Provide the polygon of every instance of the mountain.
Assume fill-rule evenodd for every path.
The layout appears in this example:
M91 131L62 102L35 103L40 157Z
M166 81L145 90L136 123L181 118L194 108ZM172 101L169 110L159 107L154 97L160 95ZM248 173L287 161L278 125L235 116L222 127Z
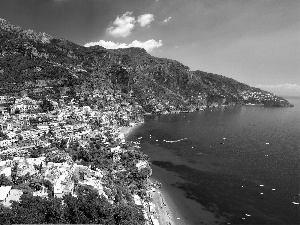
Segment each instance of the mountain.
M186 66L174 60L154 57L141 48L131 48L112 50L98 46L90 47L84 47L63 39L56 39L44 33L36 33L31 30L23 30L19 27L11 24L0 18L0 94L8 94L12 96L24 94L34 99L44 98L59 99L63 97L71 99L83 99L87 101L92 101L95 94L119 94L125 100L141 106L146 113L166 113L174 111L193 111L201 108L220 105L251 104L263 104L269 106L292 106L288 101L271 93L258 89L223 76L201 71L192 71Z

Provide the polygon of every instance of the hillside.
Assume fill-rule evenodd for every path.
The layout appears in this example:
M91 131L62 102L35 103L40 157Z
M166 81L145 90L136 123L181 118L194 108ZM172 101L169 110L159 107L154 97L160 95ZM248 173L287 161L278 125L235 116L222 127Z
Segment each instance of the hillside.
M272 94L225 77L200 71L190 71L189 68L174 60L153 57L142 48L133 48L110 50L100 47L83 47L63 39L56 39L44 33L37 33L31 30L24 30L0 19L0 183L2 197L0 207L0 224L83 224L87 223L98 224L121 224L144 225L157 224L157 218L164 218L155 208L162 208L154 198L154 191L162 185L149 179L152 173L148 156L139 151L140 141L126 142L124 128L144 121L144 113L157 113L188 112L220 105L251 104L261 104L273 106L293 106L285 100Z
M110 50L99 46L86 48L63 39L56 39L44 33L36 33L31 30L23 30L19 27L10 24L1 18L0 23L0 94L9 94L13 96L24 94L34 99L40 99L45 97L58 100L63 96L67 99L83 100L87 102L95 100L95 94L120 94L123 100L142 106L144 111L150 113L167 113L175 111L192 111L209 106L244 104L262 104L270 106L292 106L288 101L271 93L247 85L223 76L201 71L192 71L186 66L174 60L154 57L141 48L133 48Z

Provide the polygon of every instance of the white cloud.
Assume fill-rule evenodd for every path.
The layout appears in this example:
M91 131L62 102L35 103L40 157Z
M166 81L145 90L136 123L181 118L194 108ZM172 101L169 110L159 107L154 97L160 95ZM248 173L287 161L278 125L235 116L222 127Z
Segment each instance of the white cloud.
M285 84L267 85L259 84L255 87L261 88L260 89L272 92L276 94L287 95L300 95L300 85L296 84L293 84L287 83Z
M154 15L152 14L143 14L145 15L140 15L137 20L140 24L143 28L144 27L148 25L153 21L154 21Z
M152 39L149 40L144 42L141 42L136 40L129 44L123 43L116 43L111 41L107 41L101 40L98 42L91 42L84 45L86 47L94 46L97 45L110 49L126 48L133 47L138 47L143 48L148 52L150 52L157 48L161 47L163 45L162 40L159 40L158 42Z
M98 45L104 47L108 49L113 49L124 48L128 47L127 44L123 43L116 43L111 41L107 41L101 40L98 42L90 42L84 45L85 47L89 47Z
M169 17L164 20L162 21L165 23L169 22L172 18L173 17Z
M295 84L291 84L287 83L285 84L270 85L266 85L258 84L257 87L260 88L276 89L282 89L280 88L289 89L300 90L300 85Z
M135 22L135 17L131 16L132 14L132 12L126 12L126 13L121 16L122 17L117 16L117 17L114 22L113 21L114 26L107 28L107 33L115 37L126 37L130 35L136 21Z
M150 52L157 48L161 47L163 44L161 40L158 41L158 42L152 39L149 40L144 42L136 41L138 40L133 41L130 45L129 43L129 47L138 47L143 48L148 52Z

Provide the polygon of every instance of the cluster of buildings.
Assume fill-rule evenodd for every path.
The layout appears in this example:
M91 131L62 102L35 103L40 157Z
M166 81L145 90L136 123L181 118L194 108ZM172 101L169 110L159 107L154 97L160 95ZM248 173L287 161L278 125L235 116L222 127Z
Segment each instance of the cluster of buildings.
M63 142L65 149L72 148L73 143L79 144L80 148L87 149L91 141L100 138L103 146L110 151L115 166L111 174L116 174L125 170L120 161L123 153L133 149L121 147L125 142L124 134L120 133L120 126L132 126L142 121L140 106L134 103L125 102L120 94L103 94L96 90L91 98L103 101L103 107L82 106L78 101L72 100L67 103L63 99L59 101L47 100L51 105L51 111L45 111L42 106L43 102L34 100L28 97L17 98L4 95L0 96L0 129L0 172L1 180L4 176L12 183L0 186L0 204L10 207L12 201L18 201L24 192L30 190L34 196L38 196L48 198L50 195L59 198L69 194L78 197L78 185L86 185L96 190L113 204L113 198L107 195L105 190L110 189L106 181L107 171L83 165L80 161L74 161L70 156L63 153L56 147ZM153 204L147 199L143 199L138 194L133 194L133 199L136 205L142 205L146 224L157 224L157 219L154 218ZM139 171L150 166L147 160L135 160L135 167ZM63 162L55 162L50 160L56 157L65 157ZM138 143L133 143L132 148L139 148ZM36 151L39 155L32 155ZM151 192L149 189L149 197ZM42 148L42 153L39 152Z
M136 121L133 120L132 109L133 105L121 100L116 104L107 104L103 109L93 108L86 106L81 106L74 101L64 104L59 103L49 100L54 109L49 112L43 112L40 101L36 101L27 97L11 99L9 96L0 96L0 100L2 104L6 104L6 107L0 108L0 174L5 175L8 179L12 179L13 167L17 164L17 176L21 177L26 175L33 176L40 179L49 180L53 186L53 190L54 196L61 197L66 194L70 193L76 195L74 191L74 177L78 177L78 174L84 174L84 179L77 179L79 183L92 186L99 191L99 194L105 195L101 180L103 174L99 169L93 170L85 166L79 165L70 158L66 162L60 163L48 162L43 155L32 158L32 152L35 149L42 149L45 151L51 151L53 145L64 141L66 149L75 141L83 148L87 148L90 140L100 136L103 144L109 146L107 132L112 137L115 143L120 143L124 142L124 135L119 132L120 125L133 125ZM5 202L13 189L6 187L1 187L2 192L0 201ZM121 96L106 95L108 96L99 96L108 102L112 102ZM115 161L119 160L118 153L120 146L112 146L110 152L115 152L114 157ZM43 196L47 196L46 188L42 185L42 189L32 194ZM53 151L54 156L60 154L57 152ZM138 167L142 165L140 161ZM122 124L125 120L126 124Z
M244 91L240 93L239 93L245 101L246 102L248 102L248 104L263 104L267 101L273 103L271 104L278 102L278 104L282 104L286 101L284 99L280 98L274 94L263 91Z
M14 157L11 161L10 159L1 161L0 166L0 175L5 175L8 179L12 180L12 171L14 166L17 165L17 170L16 177L28 177L28 179L34 177L35 181L48 180L52 185L52 190L48 190L45 184L41 182L37 182L38 188L32 192L33 196L48 197L49 191L52 192L55 197L61 198L67 194L71 194L77 197L74 183L76 182L82 185L88 185L98 190L99 195L103 195L107 197L103 189L102 180L103 172L98 169L92 171L89 167L70 162L58 163L48 162L44 161L46 157L31 158L25 157ZM17 188L11 188L14 186L0 186L0 202L7 206L11 205L10 200L18 200L15 193L19 193L17 196L20 197L23 191Z
M127 126L136 120L138 112L133 111L134 106L122 101L118 104L109 104L101 109L96 108L92 109L88 106L79 106L77 102L72 101L67 104L62 104L52 101L50 102L54 109L49 112L44 112L41 108L41 102L33 100L27 97L23 98L15 99L11 105L8 96L0 96L0 98L3 104L8 104L10 106L0 108L0 155L3 153L13 156L22 156L19 153L26 149L34 147L47 147L56 141L66 140L68 142L76 140L80 142L83 147L91 138L96 135L101 131L108 130L112 128L117 130L119 126ZM105 97L112 102L116 99L109 95Z

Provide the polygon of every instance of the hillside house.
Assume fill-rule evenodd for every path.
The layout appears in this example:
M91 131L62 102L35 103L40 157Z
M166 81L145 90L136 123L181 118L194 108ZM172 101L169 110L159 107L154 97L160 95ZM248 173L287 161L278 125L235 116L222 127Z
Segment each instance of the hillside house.
M0 131L3 131L7 130L7 124L2 122L0 124Z
M2 204L6 203L8 197L9 197L12 187L13 186L1 186L0 189L0 203Z
M54 196L58 198L62 198L63 196L63 191L62 186L60 180L58 180L54 185Z
M42 131L46 133L48 133L50 128L49 127L48 125L38 125L37 128Z
M11 189L8 196L7 197L3 203L4 206L9 207L11 206L11 202L9 201L19 201L19 200L23 193L21 190L15 189Z
M39 191L37 191L32 193L33 195L33 196L48 197L47 189L43 186L42 185L42 189Z
M141 159L136 165L136 166L138 169L139 170L143 168L146 168L148 166L148 162L147 161L143 161Z
M0 175L3 175L1 174L5 175L9 180L11 177L11 167L4 167L4 168L0 170Z
M1 169L5 168L7 163L7 161L0 161L0 172L1 170Z
M38 137L40 132L35 130L25 130L27 131L22 131L19 135L21 136L23 140L27 140L34 139Z
M21 102L17 104L14 104L11 108L11 113L15 113L18 109L20 113L24 113L30 111L36 111L41 107L37 104L36 104L29 102Z
M5 122L7 123L2 123L1 126L2 131L10 131L14 129L14 124L11 122Z
M1 96L0 97L0 104L6 103L8 99L8 96L3 95Z
M17 142L19 140L15 139L8 139L0 141L0 147L7 147L13 145L13 143Z

